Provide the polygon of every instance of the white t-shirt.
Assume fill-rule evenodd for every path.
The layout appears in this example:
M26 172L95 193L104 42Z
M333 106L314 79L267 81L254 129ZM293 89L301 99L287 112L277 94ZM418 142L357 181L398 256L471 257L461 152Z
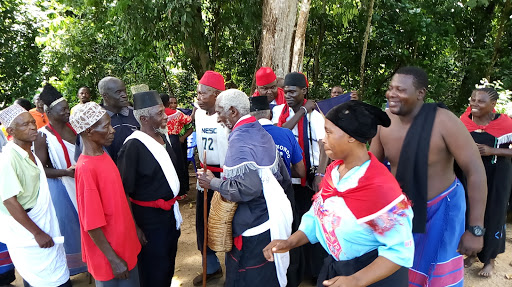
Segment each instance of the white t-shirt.
M198 153L199 158L202 163L204 163L203 154L206 149L206 160L207 165L216 165L223 166L227 150L229 130L217 122L218 115L216 113L210 116L207 115L205 110L197 109L195 115L196 134Z
M311 137L308 142L310 146L310 161L312 166L319 166L319 154L320 156L319 143L317 143L325 137L325 128L324 130L325 121L322 115L318 111L314 110L307 115L308 122L307 133L307 137L310 138L310 128L311 130ZM278 123L280 115L285 105L286 104L282 104L274 107L272 111L273 113L273 118L272 120L274 124ZM292 130L292 131L297 141L298 141L298 128L296 124ZM293 109L289 108L289 115L287 121L291 119L295 115ZM292 182L294 183L300 183L300 180L298 181L294 178Z

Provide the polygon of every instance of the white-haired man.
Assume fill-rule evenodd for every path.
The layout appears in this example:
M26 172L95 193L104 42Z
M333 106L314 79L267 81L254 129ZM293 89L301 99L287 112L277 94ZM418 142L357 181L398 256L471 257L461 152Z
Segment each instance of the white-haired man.
M238 90L231 89L219 94L216 101L216 111L218 115L218 121L231 130L228 142L228 149L223 168L223 179L216 178L210 170L203 172L199 177L199 183L203 188L216 190L227 200L238 202L238 207L233 219L232 230L234 241L232 249L226 256L226 277L225 286L287 286L286 273L289 263L289 255L285 254L274 263L266 261L261 250L274 238L281 238L291 233L292 211L290 203L284 191L290 191L291 185L291 179L271 137L253 116L249 115L250 103L246 94Z
M0 122L5 125L7 131L14 139L4 147L0 164L0 241L7 245L12 260L21 276L32 286L71 286L62 239L55 211L51 199L45 173L41 162L31 150L32 144L37 135L36 120L21 106L14 104L0 112Z
M138 257L141 285L145 287L170 287L174 272L175 260L182 219L177 198L180 191L189 182L180 182L184 177L185 170L181 153L178 135L167 136L167 116L159 94L155 91L134 93L134 114L141 127L141 131L135 131L127 138L119 153L117 163L125 191L129 195L135 221L139 232L143 233L145 238L142 238L143 247Z

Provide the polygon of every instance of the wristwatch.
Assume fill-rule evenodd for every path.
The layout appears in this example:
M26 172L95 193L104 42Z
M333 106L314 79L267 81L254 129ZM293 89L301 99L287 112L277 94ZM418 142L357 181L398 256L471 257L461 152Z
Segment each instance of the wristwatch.
M485 232L486 229L480 226L469 226L467 230L473 234L474 236L479 237L483 236Z

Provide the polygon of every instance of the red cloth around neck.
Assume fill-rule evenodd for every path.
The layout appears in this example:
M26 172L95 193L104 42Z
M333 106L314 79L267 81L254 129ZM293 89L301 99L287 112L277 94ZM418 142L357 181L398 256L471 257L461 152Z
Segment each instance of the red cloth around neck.
M275 99L276 105L286 104L286 101L284 95L284 90L282 88L278 88L278 90L277 95ZM252 96L254 97L261 96L259 92L256 90L253 94Z
M66 160L67 168L71 167L71 163L69 153L64 143L62 138L58 132L52 127L50 123L47 124L48 127L56 137L63 150L65 159ZM66 123L66 126L70 128L76 136L77 134L76 132L69 123Z
M302 150L302 154L304 165L307 168L305 152L304 149L305 149L304 144L304 120L300 119L297 124L298 132L298 141L300 146ZM283 109L279 117L278 122L278 126L281 127L286 121L290 114L289 111L289 105L285 102ZM301 186L305 186L306 184L306 177L302 177L304 178L301 178ZM303 107L307 101L308 100L304 99L302 105ZM312 148L310 145L310 149Z
M370 163L364 175L360 178L357 186L353 188L348 189L343 192L339 192L335 186L331 174L332 170L339 167L339 165L343 164L343 160L337 160L331 163L326 170L325 175L320 185L320 192L314 195L313 200L320 196L324 201L333 196L338 196L343 198L347 206L352 212L357 220L379 212L390 204L403 194L401 189L398 183L394 177L387 169L372 153L368 152L370 159Z
M488 133L497 138L498 138L504 135L512 133L512 119L505 114L501 114L499 118L491 121L486 125L482 126L477 124L469 117L471 114L471 107L468 107L464 113L462 114L460 118L470 133L476 130L482 130Z

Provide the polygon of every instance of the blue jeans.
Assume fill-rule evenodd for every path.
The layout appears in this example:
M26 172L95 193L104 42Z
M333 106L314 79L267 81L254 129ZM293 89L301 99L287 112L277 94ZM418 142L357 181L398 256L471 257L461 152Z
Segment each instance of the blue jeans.
M95 280L96 286L97 287L139 287L140 285L139 281L138 266L136 266L130 271L129 272L129 278L124 280L115 278L108 281L101 281Z

